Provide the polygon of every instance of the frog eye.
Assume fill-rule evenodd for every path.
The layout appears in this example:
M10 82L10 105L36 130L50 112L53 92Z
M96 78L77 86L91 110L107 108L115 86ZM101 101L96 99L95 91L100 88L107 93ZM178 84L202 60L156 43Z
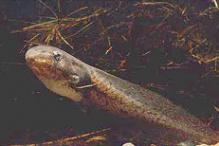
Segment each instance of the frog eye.
M61 54L57 51L53 51L53 56L56 61L60 61L61 58Z
M70 76L71 80L71 84L72 83L75 85L79 83L80 81L80 77L77 75L75 74Z

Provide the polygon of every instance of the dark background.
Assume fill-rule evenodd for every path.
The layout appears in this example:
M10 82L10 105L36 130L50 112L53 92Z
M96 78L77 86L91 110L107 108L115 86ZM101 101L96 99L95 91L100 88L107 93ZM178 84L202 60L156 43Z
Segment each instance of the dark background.
M25 34L19 33L11 33L11 31L18 29L24 25L20 20L26 20L31 21L36 20L38 15L42 13L39 9L41 7L37 1L33 0L1 0L0 3L0 117L0 143L13 143L40 142L49 139L54 139L61 136L67 136L108 127L118 122L117 118L95 109L87 111L86 108L82 107L78 104L74 103L47 90L25 65L24 56L25 51L21 51L24 45ZM201 75L204 71L204 68L196 62L189 61L188 65L191 70L175 69L157 73L156 66L162 64L162 52L159 50L154 50L145 67L141 68L136 68L130 65L127 72L115 74L126 79L140 84L144 83L148 84L153 83L158 83L162 84L169 83L165 90L159 90L159 88L150 87L151 89L167 96L176 103L181 105L189 111L199 117L208 121L213 118L212 127L218 127L218 117L213 105L218 105L218 94L219 80L217 76L211 76L204 80L199 80ZM198 86L189 94L179 94L179 89L186 90L194 86ZM129 62L135 65L142 63L134 55L129 58ZM107 5L103 2L94 1L88 5ZM179 58L183 58L183 51L171 53L179 53ZM80 3L80 5L89 3L85 0ZM133 44L125 44L129 47L133 47ZM83 60L88 61L92 60L91 57ZM73 1L74 3L79 5L78 1ZM53 7L57 3L50 3ZM79 54L82 59L84 54ZM93 66L95 61L91 61ZM102 69L106 69L103 65ZM141 33L137 31L135 33ZM101 66L96 65L101 68Z

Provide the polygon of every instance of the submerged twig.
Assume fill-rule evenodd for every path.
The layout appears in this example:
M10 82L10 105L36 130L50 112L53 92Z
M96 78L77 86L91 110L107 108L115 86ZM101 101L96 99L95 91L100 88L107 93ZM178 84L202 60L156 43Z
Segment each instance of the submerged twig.
M88 139L84 141L88 143L91 142L93 142L95 140L94 137L100 135L100 134L103 135L107 132L108 132L112 129L109 128L104 129L100 130L87 133L76 136L64 138L59 139L51 141L43 142L45 143L31 144L25 144L25 146L55 146L53 145L59 146L68 145L72 145L77 141L84 140L84 139ZM97 137L96 141L100 141L104 140L103 138L99 139ZM24 146L22 145L10 145L13 146ZM94 139L89 140L89 136L90 137Z

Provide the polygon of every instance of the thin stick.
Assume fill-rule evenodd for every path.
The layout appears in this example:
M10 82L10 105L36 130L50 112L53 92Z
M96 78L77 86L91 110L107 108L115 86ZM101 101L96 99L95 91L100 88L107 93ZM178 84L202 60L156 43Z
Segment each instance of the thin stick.
M93 136L107 132L108 132L112 129L109 128L104 129L100 130L87 133L76 136L71 137L63 138L56 140L46 142L42 143L34 144L25 144L25 145L26 146L51 146L55 145L57 146L61 145L59 146L64 145L70 145L75 144L73 143L77 140L79 140L90 137L91 136ZM24 145L11 145L12 146L24 146Z
M37 0L46 8L58 19L58 16L57 15L47 4L40 0Z
M216 8L219 8L218 5L217 0L212 0Z

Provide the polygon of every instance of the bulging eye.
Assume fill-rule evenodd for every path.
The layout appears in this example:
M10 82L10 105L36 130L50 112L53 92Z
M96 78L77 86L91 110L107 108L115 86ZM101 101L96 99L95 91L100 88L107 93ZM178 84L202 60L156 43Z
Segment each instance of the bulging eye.
M79 83L80 81L80 77L79 76L74 74L75 75L71 75L70 77L71 79L71 83L73 83L75 85Z
M61 58L61 54L57 51L53 51L53 56L56 61L60 61Z

